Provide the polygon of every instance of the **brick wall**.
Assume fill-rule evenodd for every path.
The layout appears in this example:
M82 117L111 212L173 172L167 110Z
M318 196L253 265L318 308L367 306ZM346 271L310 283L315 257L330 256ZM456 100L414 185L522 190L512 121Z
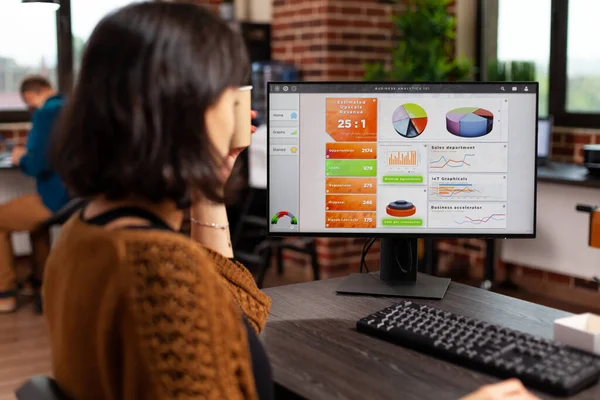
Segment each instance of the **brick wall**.
M554 161L578 163L583 163L583 146L587 144L600 144L600 130L567 128L555 127L552 137L552 142L551 157Z
M300 71L301 77L306 80L361 80L364 74L364 64L390 59L389 50L394 44L393 23L390 19L395 6L388 4L382 4L375 0L275 0L273 10L272 42L274 59L293 63Z

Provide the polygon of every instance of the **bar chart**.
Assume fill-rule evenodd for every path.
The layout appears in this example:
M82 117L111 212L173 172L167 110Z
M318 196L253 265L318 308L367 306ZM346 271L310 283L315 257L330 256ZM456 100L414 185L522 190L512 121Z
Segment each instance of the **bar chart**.
M388 154L388 162L387 160L389 166L410 166L415 167L418 165L417 152L415 151L389 151Z

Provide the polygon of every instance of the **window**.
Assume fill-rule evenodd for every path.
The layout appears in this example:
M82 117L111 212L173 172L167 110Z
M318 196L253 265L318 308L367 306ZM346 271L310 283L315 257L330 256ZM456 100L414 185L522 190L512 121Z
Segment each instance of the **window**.
M593 43L594 33L600 34L600 27L597 22L597 17L600 13L600 0L480 0L482 17L479 23L482 31L481 49L482 59L481 66L482 76L487 80L489 67L495 61L507 63L509 70L514 60L534 63L535 78L540 83L540 96L539 113L542 118L552 114L556 125L578 127L600 128L600 48Z
M550 45L551 7L551 0L500 0L498 12L498 60L504 62L510 66L512 62L532 62L535 66L535 75L531 78L540 83L540 95L539 114L543 117L548 117L549 71Z
M71 23L73 39L73 66L75 74L79 71L84 48L87 41L91 35L95 27L101 19L111 12L124 6L134 2L131 0L103 0L99 1L81 0L70 0L71 6Z
M19 88L21 80L29 74L40 74L48 77L53 84L57 86L57 32L56 13L48 8L22 4L20 0L0 0L0 58L0 112L14 112L25 116L25 106L21 99Z
M534 74L529 79L538 81L540 85L540 92L539 115L547 118L549 111L549 80L551 12L552 0L493 0L488 2L484 0L487 21L483 24L484 28L483 33L487 36L485 42L490 44L486 56L490 60L496 60L506 66L508 70L507 79L497 79L501 80L522 80L518 77L511 79L510 68L515 63L532 63ZM485 79L490 75L483 71L483 75Z
M600 36L600 25L598 25L598 17L600 13L600 3L596 0L574 0L569 3L567 41L567 71L566 112L571 113L600 113L600 47L593 43L593 38Z
M60 0L61 7L57 13L41 5L22 4L21 0L0 0L0 74L0 122L21 122L29 120L29 116L21 99L19 91L20 83L25 76L32 74L40 74L48 77L52 84L64 93L69 93L73 83L73 78L79 69L85 44L99 21L109 13L135 1L131 0Z

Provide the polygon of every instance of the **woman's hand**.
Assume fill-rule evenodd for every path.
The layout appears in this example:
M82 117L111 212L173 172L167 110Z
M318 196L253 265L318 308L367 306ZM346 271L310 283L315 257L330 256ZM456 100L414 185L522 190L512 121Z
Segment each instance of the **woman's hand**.
M497 384L483 386L477 391L459 400L540 400L528 391L527 390L518 379L510 379Z
M230 175L238 156L245 150L245 146L241 148L237 148L231 149L226 159L225 167L226 179ZM251 110L251 119L256 118L258 114L256 110ZM251 131L252 134L256 133L257 127L252 126Z

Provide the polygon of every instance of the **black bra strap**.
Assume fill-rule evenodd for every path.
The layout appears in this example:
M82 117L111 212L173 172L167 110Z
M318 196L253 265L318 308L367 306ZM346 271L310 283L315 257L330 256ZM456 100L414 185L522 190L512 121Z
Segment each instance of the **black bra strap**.
M150 223L150 227L144 226L134 227L137 228L150 228L173 231L173 229L162 220L154 214L144 209L137 207L123 207L121 208L114 209L107 212L86 220L83 217L83 212L81 213L81 217L84 222L94 225L103 226L107 225L116 220L121 218L130 217L138 218L146 220Z

